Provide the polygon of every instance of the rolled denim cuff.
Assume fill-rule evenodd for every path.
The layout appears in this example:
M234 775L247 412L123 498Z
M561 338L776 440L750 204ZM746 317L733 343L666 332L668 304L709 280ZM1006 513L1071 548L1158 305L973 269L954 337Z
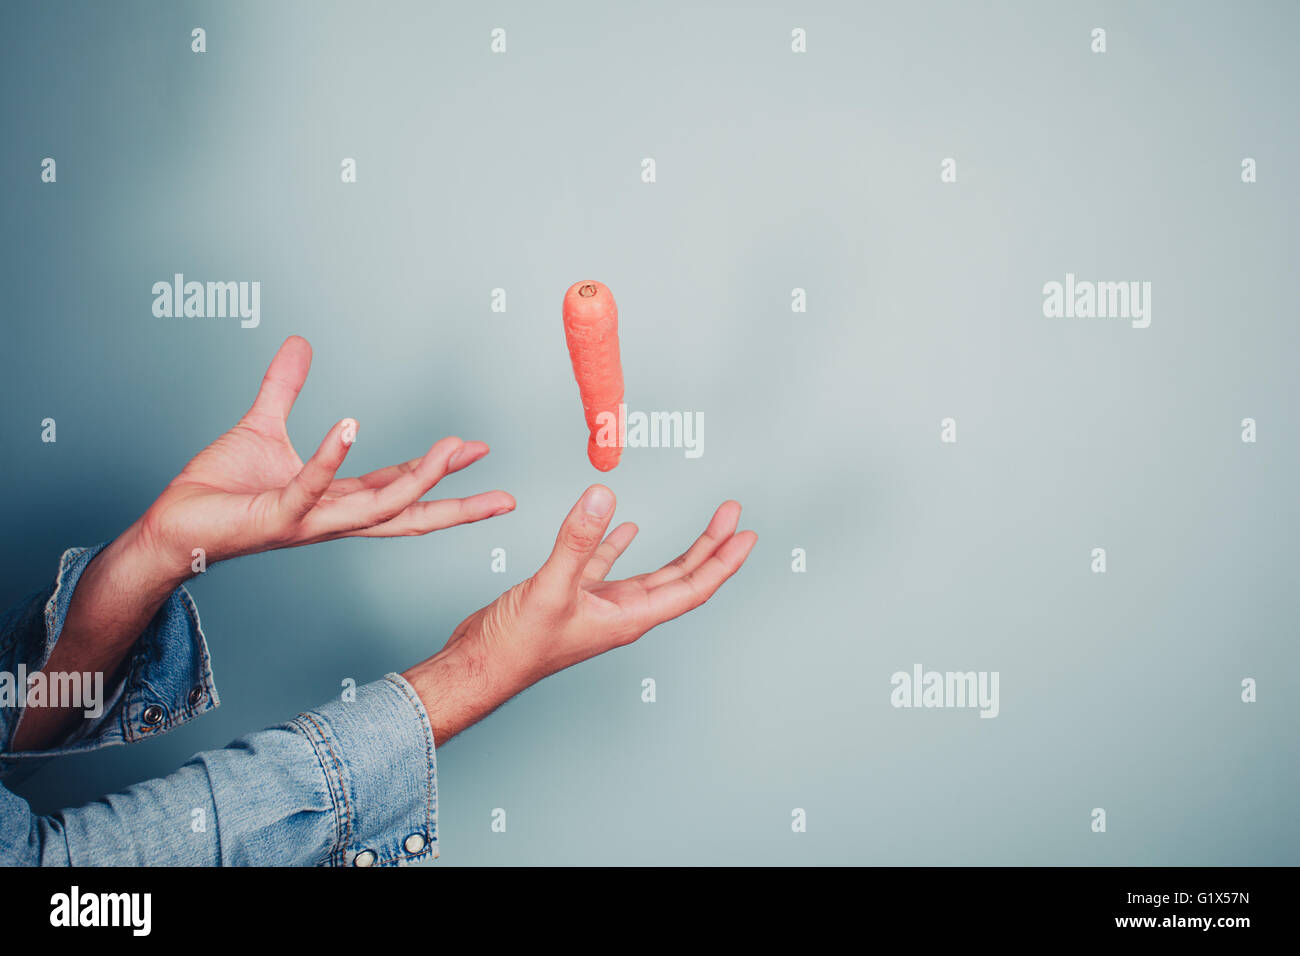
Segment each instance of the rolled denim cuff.
M17 721L8 724L9 733L2 742L4 753L0 765L0 776L16 766L61 755L89 751L116 744L131 743L169 730L219 705L207 647L194 602L182 586L170 595L131 648L125 678L115 687L102 687L102 713L84 720L62 740L47 749L14 753L7 750ZM93 558L107 546L107 542L92 548L72 548L63 553L53 591L44 603L43 634L33 618L33 633L16 649L11 661L24 666L28 677L44 669L59 639L80 577Z
M356 688L355 699L340 698L299 716L291 725L310 740L329 788L334 811L335 837L327 864L334 866L397 866L439 856L437 837L437 801L435 744L429 718L417 693L402 676L390 672L385 678Z

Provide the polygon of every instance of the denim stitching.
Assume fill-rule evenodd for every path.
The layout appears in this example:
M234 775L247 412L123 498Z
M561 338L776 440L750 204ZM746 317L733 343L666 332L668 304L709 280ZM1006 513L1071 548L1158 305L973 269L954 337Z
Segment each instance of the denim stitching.
M337 756L334 752L330 741L312 714L304 713L298 718L310 721L315 728L330 755L334 763L339 785L339 790L343 801L345 828L340 852L346 857L347 845L351 842L352 822L352 812L348 795L343 776L342 766Z
M131 697L138 693L141 684L148 682L136 677L142 662L138 655L134 656L127 676L122 705L122 735L127 742L136 742L169 730L220 705L211 674L210 656L206 649L206 641L192 597L184 587L180 586L165 602L162 609L166 608L173 598L178 598L193 626L192 644L195 650L200 670L199 681L205 692L205 700L194 706L174 706L164 708L171 715L164 723L136 728L129 715L132 704Z
M308 742L317 758L321 772L327 783L327 789L331 802L335 827L335 849L329 854L329 862L333 864L339 858L340 850L336 848L342 845L343 827L342 829L343 814L340 807L339 798L323 754L317 744L311 728L304 723L305 714L301 714L289 724L290 729L300 733Z
M433 774L432 759L434 748L430 724L421 702L413 698L407 687L387 676L386 681L400 691L414 709L420 722L426 745L426 828L430 833L430 839L425 848L416 853L404 853L381 861L376 865L384 865L389 863L419 859L431 854L436 843L437 836L433 800Z
M213 708L220 706L215 687L215 680L211 673L211 661L206 644L206 637L203 633L196 605L187 589L182 585L177 590L183 607L192 621L194 628L193 643L199 659L200 667L199 679Z

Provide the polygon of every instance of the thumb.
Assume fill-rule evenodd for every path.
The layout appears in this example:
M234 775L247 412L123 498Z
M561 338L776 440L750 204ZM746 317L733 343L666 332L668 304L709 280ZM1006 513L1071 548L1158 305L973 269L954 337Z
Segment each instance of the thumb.
M597 484L589 487L568 514L560 530L552 553L537 574L538 583L556 597L568 597L579 585L585 567L602 542L605 530L610 522L616 505L614 493L603 485Z
M345 418L335 425L327 435L316 452L295 477L280 492L280 504L283 512L294 520L300 520L313 508L329 487L355 439L358 426L352 418Z

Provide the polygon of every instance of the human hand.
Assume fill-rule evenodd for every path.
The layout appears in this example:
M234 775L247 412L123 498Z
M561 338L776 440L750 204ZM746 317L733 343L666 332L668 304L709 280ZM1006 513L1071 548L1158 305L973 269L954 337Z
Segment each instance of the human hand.
M294 335L284 342L268 368L254 404L237 424L196 456L169 485L125 537L138 541L175 585L190 575L193 550L202 547L206 563L278 548L295 547L348 536L382 537L416 535L497 515L515 508L513 497L499 490L462 498L426 502L418 500L448 473L459 471L488 454L487 444L450 437L437 441L423 457L348 479L335 476L356 437L357 423L345 418L330 430L316 452L304 466L285 430L288 414L307 377L312 355L310 344Z
M630 644L653 628L703 604L741 567L758 538L752 530L735 533L742 507L732 500L718 507L707 529L687 551L657 571L615 581L606 580L612 566L637 534L636 524L623 523L602 539L615 509L615 495L603 485L592 485L566 517L550 557L538 572L459 624L443 651L404 674L425 703L439 743L483 717L510 697L555 672L619 646Z

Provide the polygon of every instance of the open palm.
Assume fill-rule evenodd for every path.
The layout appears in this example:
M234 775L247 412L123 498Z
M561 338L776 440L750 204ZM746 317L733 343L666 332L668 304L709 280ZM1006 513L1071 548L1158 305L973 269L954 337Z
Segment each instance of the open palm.
M170 562L189 564L195 549L202 549L207 562L278 548L299 546L346 536L413 536L513 510L514 498L500 490L459 499L419 500L447 474L468 466L489 452L486 444L449 437L436 442L422 457L356 477L339 479L335 476L356 437L358 425L345 418L330 429L314 455L304 464L287 436L286 419L307 377L313 352L304 338L293 336L286 340L270 364L254 404L238 423L189 462L143 517L146 538Z
M614 564L638 533L637 525L629 522L620 525L605 538L584 566L577 592L577 614L610 624L627 640L635 640L647 630L703 604L743 562L756 539L753 532L736 533L741 511L740 503L728 500L718 508L706 529L687 551L657 570L614 581L606 579Z
M504 675L498 679L509 694L556 671L638 639L649 630L704 603L741 567L757 540L753 531L736 532L742 507L732 500L719 506L706 530L686 552L656 571L613 581L606 580L614 564L639 531L634 523L623 523L602 539L614 508L613 493L599 485L590 487L565 520L551 555L538 572L462 622L448 641L448 648L467 640L477 660L498 662ZM585 509L594 492L607 496L606 510L596 514Z

